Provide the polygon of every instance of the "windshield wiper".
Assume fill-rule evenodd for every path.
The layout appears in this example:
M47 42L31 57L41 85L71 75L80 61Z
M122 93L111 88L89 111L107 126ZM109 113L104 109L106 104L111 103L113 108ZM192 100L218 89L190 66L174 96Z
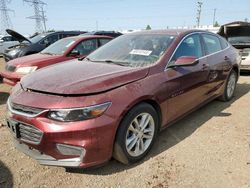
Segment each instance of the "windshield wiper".
M41 54L51 55L55 55L55 54L47 52L41 52Z
M105 60L101 61L94 61L97 62L101 62L111 64L122 66L132 66L127 62L122 62L110 60Z
M86 57L84 58L80 58L78 59L79 61L86 60L91 62L104 63L117 65L122 66L132 66L127 62L121 62L110 60L95 60L88 58L90 57Z

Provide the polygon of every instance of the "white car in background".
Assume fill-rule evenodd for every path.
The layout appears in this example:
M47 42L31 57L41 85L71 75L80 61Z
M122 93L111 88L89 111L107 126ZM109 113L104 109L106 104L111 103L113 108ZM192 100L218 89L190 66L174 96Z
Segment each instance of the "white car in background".
M250 23L246 22L242 22L238 21L239 22L234 22L226 24L221 26L219 32L217 33L227 39L229 43L237 49L241 55L242 59L240 69L242 71L250 71Z
M19 43L14 37L10 36L0 36L0 56L2 55L4 51L10 47L14 46L19 44Z

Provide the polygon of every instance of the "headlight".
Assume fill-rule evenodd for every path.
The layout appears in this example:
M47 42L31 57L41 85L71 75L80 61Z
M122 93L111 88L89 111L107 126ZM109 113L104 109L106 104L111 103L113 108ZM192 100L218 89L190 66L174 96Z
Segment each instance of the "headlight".
M23 74L28 74L35 71L37 68L37 66L32 66L30 67L23 67L17 68L15 72Z
M51 119L58 121L66 122L81 121L95 118L101 116L107 109L111 104L111 102L106 102L108 103L105 103L93 106L81 108L69 109L64 109L52 110L48 112L47 116L50 120Z
M9 53L9 55L14 56L19 52L21 51L18 49L13 49L15 50L11 50Z

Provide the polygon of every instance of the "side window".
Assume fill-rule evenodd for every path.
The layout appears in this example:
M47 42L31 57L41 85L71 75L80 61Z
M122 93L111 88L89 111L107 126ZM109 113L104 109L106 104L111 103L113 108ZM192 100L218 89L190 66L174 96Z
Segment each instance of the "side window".
M12 37L10 36L5 36L7 37L3 37L3 40L7 42L12 41Z
M206 48L207 53L208 53L207 55L220 51L222 49L221 46L219 38L213 35L207 34L202 34Z
M99 46L101 46L109 42L110 41L112 40L110 39L106 39L102 38L104 39L99 39Z
M221 37L220 40L222 49L224 49L228 47L228 43L225 39Z
M42 44L44 44L48 45L52 44L57 41L59 40L59 38L58 34L53 34L45 38L42 42Z
M72 34L64 33L65 34L61 34L60 37L60 38L64 38L74 36Z
M170 62L170 64L173 64L179 57L188 56L192 56L198 58L202 57L202 50L200 38L199 34L194 34L190 36L189 36L181 42L181 43L177 49Z
M90 54L90 53L98 48L97 41L96 39L93 39L89 40L83 41L76 46L73 50L75 50L79 51L80 55L86 55Z

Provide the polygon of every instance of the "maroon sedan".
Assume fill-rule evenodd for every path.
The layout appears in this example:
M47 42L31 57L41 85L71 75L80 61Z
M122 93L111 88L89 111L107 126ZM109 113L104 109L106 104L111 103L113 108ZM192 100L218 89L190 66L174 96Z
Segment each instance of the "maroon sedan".
M41 52L37 54L26 56L12 60L7 63L5 71L0 73L3 78L4 83L13 86L17 84L23 76L35 71L38 69L51 65L62 62L77 58L83 58L99 47L113 39L112 37L104 36L96 36L92 35L86 36L80 36L65 38L58 41L48 47Z
M35 159L41 164L71 167L87 167L97 165L106 162L112 157L125 164L133 163L143 158L151 149L159 131L168 126L185 115L212 100L218 98L228 102L233 97L239 74L239 66L240 58L235 48L218 35L209 32L192 30L166 30L162 31L146 31L125 35L113 40L104 46L100 48L78 63L63 63L40 70L22 79L21 83L17 84L8 100L8 113L7 118L8 126L13 134L16 147L21 151Z

